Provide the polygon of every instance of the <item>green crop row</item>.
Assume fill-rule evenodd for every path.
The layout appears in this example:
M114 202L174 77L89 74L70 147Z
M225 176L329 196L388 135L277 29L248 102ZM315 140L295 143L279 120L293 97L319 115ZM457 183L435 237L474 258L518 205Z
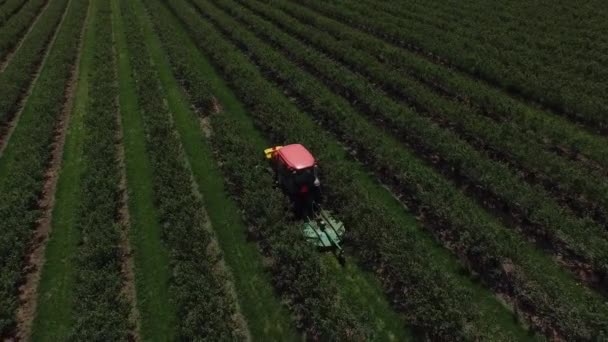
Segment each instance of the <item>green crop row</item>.
M602 29L601 24L586 21L594 17L602 17L601 12L593 13L584 19L584 23L577 23L588 13L591 6L568 6L563 3L550 8L551 13L547 13L548 6L541 4L523 4L528 10L522 10L520 4L503 6L502 11L511 11L516 8L526 12L521 21L514 23L512 18L496 17L497 9L483 8L486 4L481 1L482 8L473 8L457 17L441 18L441 12L452 6L439 6L432 10L426 3L414 8L393 2L374 2L376 8L399 18L414 21L414 26L423 25L435 34L458 40L465 44L471 44L480 49L491 58L504 61L510 59L519 63L528 70L533 66L536 72L561 77L569 82L578 81L600 84L608 77L606 65L607 58L603 49L607 46L597 35L588 31ZM478 33L480 27L484 27L483 34ZM539 30L543 35L536 34ZM485 14L480 18L481 13Z
M233 195L245 214L247 221L254 230L249 233L261 239L259 245L265 255L272 260L271 267L275 288L286 300L295 317L299 318L298 327L306 331L308 338L338 340L342 339L357 340L362 339L366 332L365 322L357 322L337 295L336 284L329 282L326 278L327 271L322 265L318 254L310 244L303 239L298 227L293 224L289 215L285 215L288 204L282 193L275 188L272 179L260 163L260 151L247 135L249 133L238 131L239 123L224 114L213 118L213 139L222 168L228 179L228 185ZM183 64L178 60L172 60L175 69L185 67L180 72L191 99L196 104L194 89L208 89L204 74L200 70L192 68L192 64ZM156 15L167 10L155 1L149 4L152 14ZM171 32L179 28L163 24L161 37L169 38ZM167 50L183 48L165 41ZM207 111L212 110L211 105L200 109ZM181 53L168 51L172 55ZM156 21L160 27L163 21Z
M255 120L273 141L278 143L296 141L306 144L318 158L323 166L323 176L328 202L346 224L349 232L349 244L363 263L375 271L393 302L395 307L406 314L410 324L432 336L455 340L470 336L486 334L477 325L476 306L471 303L469 290L459 285L452 275L442 272L428 244L418 235L404 228L405 223L396 221L386 209L359 182L356 175L363 176L356 163L347 162L345 153L330 137L315 129L314 123L294 107L272 84L265 80L257 69L245 56L232 46L206 22L194 14L184 5L172 3L172 7L187 26L201 49L205 51L225 76L233 88L247 105ZM506 338L504 330L495 333L494 338ZM200 6L204 6L204 2L196 2ZM211 10L204 7L205 14Z
M533 132L532 136L540 142L544 142L550 146L564 146L576 154L582 154L608 169L608 149L604 148L608 142L605 138L590 134L562 118L532 108L494 88L490 87L453 70L433 63L407 50L394 47L370 35L353 29L339 22L321 15L305 7L285 1L273 3L290 15L307 24L306 29L309 35L303 37L296 21L289 21L290 26L282 25L283 29L295 34L333 55L338 55L334 51L338 51L347 46L362 51L352 55L344 53L340 59L345 63L353 65L362 52L372 56L380 63L389 68L396 68L393 76L386 81L387 85L395 79L413 77L442 93L447 94L466 103L472 104L472 110L478 109L483 113L487 113L507 125L516 124L522 132ZM336 38L334 48L330 50L323 42L329 39L328 34ZM320 30L328 33L312 34ZM397 91L398 83L392 88ZM273 20L277 21L274 15Z
M155 203L158 209L162 226L162 235L170 251L172 275L170 286L171 298L177 309L177 314L180 319L176 328L178 339L243 340L247 329L239 323L236 302L227 285L231 280L229 274L223 269L221 252L210 247L214 238L207 227L208 220L204 212L203 201L195 191L192 184L193 180L181 145L170 117L156 71L150 62L150 58L132 3L121 1L121 10L128 43L129 57L135 81L139 105L142 111L146 134L146 144L153 170Z
M522 168L527 174L531 174L560 198L567 198L568 203L579 212L593 217L597 217L599 221L608 222L608 182L603 175L580 167L577 163L558 157L525 135L516 127L506 124L501 125L458 102L449 101L407 76L395 73L393 69L383 65L372 55L355 49L350 45L335 39L323 32L302 24L278 10L259 2L248 6L249 2L243 2L252 10L270 18L283 30L294 33L298 37L328 53L333 59L342 60L353 70L363 74L375 84L384 87L389 93L393 93L440 118L444 125L457 127L473 145L482 147L503 157ZM378 91L373 95L369 93L376 90L364 84L352 73L341 66L333 67L329 65L335 62L321 56L313 57L313 53L290 37L279 38L270 27L259 24L254 27L275 44L290 50L285 44L293 46L299 54L314 60L307 63L324 78L334 81L338 88L343 88L342 94L365 107L379 117L400 111L395 104L381 104L382 100L374 97L383 95ZM250 24L254 17L246 14L242 20L248 20ZM414 114L415 109L403 108L410 116ZM433 125L427 121L420 119L422 126ZM360 95L376 103L361 101ZM347 89L358 86L358 92ZM524 202L520 199L512 199L519 203ZM507 187L501 180L499 185ZM387 114L386 107L392 107ZM498 192L498 196L507 194ZM526 212L531 212L526 208L522 208ZM239 11L233 7L232 12ZM547 201L541 198L541 202Z
M319 255L309 243L304 240L298 227L292 223L290 215L286 215L286 209L289 205L284 195L275 188L272 178L260 162L260 151L245 132L239 131L240 125L227 113L212 116L213 132L213 142L217 152L216 156L228 181L227 185L235 200L243 211L246 221L254 231L249 233L259 238L259 245L264 255L272 260L270 268L275 289L285 299L298 322L298 328L305 331L310 339L337 340L360 340L367 334L364 322L355 321L348 309L337 294L336 284L329 282L326 278L327 270L322 266ZM184 56L187 49L170 41L173 32L181 28L159 19L168 10L157 1L145 1L155 21L156 30L162 39L165 48L170 56ZM203 72L184 60L172 59L174 72L182 77L182 81L193 103L198 103L194 90L203 90L211 96L206 78ZM210 102L206 107L198 107L206 112L212 111Z
M390 2L374 2L374 8L402 20L412 21L411 26L430 32L434 35L456 40L473 45L475 49L481 49L487 57L503 61L509 59L516 61L529 70L532 64L538 73L551 74L573 81L580 78L582 82L599 83L608 76L602 62L607 61L600 50L592 49L576 27L571 31L562 31L566 25L571 27L572 18L561 21L560 15L550 15L536 16L538 12L521 16L530 19L514 24L502 18L497 20L494 10L489 8L462 13L458 18L441 18L441 13L446 7L439 6L432 8L426 4L416 7ZM585 12L579 5L566 9L575 17ZM503 7L503 11L521 6L508 5ZM481 12L485 14L484 19L476 17ZM598 26L581 25L585 27L599 29ZM485 28L483 34L479 34L479 27ZM542 22L543 28L533 26ZM545 9L541 4L536 10ZM542 35L535 34L542 30ZM533 25L526 25L529 21Z
M116 79L112 35L112 26L108 25L111 13L109 1L101 1L96 13L97 17L95 23L96 41L93 66L90 76L90 99L84 119L84 128L87 132L83 144L83 162L85 166L81 180L81 194L76 216L75 225L80 233L80 239L76 255L76 266L73 305L74 325L70 333L72 340L93 340L116 341L127 340L130 329L128 317L130 310L130 305L122 290L124 283L122 272L121 230L123 224L118 221L121 204L120 179L120 165L118 161L118 116Z
M2 28L7 21L25 5L28 1L20 0L9 0L0 6L0 28Z
M599 84L590 84L578 90L574 85L583 82L579 80L568 82L555 72L548 75L536 74L533 69L525 71L516 65L509 65L500 60L489 58L481 51L473 46L466 48L457 40L450 40L439 35L435 35L427 28L412 28L407 21L401 20L388 14L377 11L372 3L359 3L353 6L357 9L349 9L347 5L342 4L338 5L312 0L308 0L304 2L310 4L320 11L346 22L356 27L374 34L398 45L415 49L419 47L429 52L433 57L440 56L447 57L441 62L450 62L474 76L482 78L491 83L506 89L537 100L543 100L545 105L550 106L576 120L583 122L591 128L603 130L608 129L608 122L603 114L607 106L606 102L596 95L605 92L605 85Z
M451 240L449 244L470 261L470 266L481 273L488 283L498 289L505 290L517 298L522 306L536 313L543 312L542 318L546 324L567 336L590 336L595 331L606 331L606 321L595 320L591 317L606 317L608 308L588 289L582 288L560 270L551 259L538 253L533 246L524 243L518 235L502 226L441 176L422 163L381 130L373 126L356 114L348 104L294 64L286 61L283 56L255 38L253 34L202 1L197 1L202 13L213 19L217 26L263 69L265 75L275 81L298 105L314 115L321 124L333 130L346 145L356 150L357 155L403 195L413 197L419 207L441 225L437 229L444 229L442 236ZM284 138L298 138L303 133L295 121L293 113L286 112L284 132ZM321 139L310 136L299 139L317 147ZM396 238L401 233L391 232L392 241L402 241L407 238ZM259 121L276 122L276 117L265 117ZM208 44L216 49L222 41L218 40ZM504 265L513 264L513 269ZM288 135L290 129L297 130ZM308 132L316 136L319 132ZM377 222L369 225L377 227ZM198 26L205 25L199 21Z
M190 100L195 107L207 110L211 110L213 105L213 94L211 94L207 80L198 70L193 70L190 60L197 58L191 54L190 50L186 49L180 48L179 43L173 39L177 28L172 25L163 25L163 29L156 31L160 38L171 61L176 78L180 81L182 86L188 89ZM155 10L163 11L163 8L156 7ZM156 17L156 13L154 10L150 12Z
M0 124L4 124L12 118L18 109L19 101L27 92L28 85L32 80L40 63L41 63L51 40L58 27L67 6L68 0L51 1L52 2L38 20L30 33L23 42L20 48L13 57L11 61L6 68L0 75L0 115Z
M563 209L539 186L530 186L516 175L503 163L493 161L462 140L455 134L436 125L429 119L419 116L414 110L399 105L371 86L366 80L322 54L313 50L246 10L236 5L230 0L214 0L223 4L220 6L247 24L252 31L268 40L280 50L286 52L295 63L306 67L337 92L355 103L382 125L390 127L401 139L406 141L442 168L449 168L452 174L465 179L476 187L483 190L484 195L489 195L498 200L501 205L535 224L534 233L548 239L559 249L573 250L575 254L589 261L603 274L608 273L608 234L604 228L589 221L579 219ZM504 140L506 135L491 129L493 127L481 127L480 134L497 141L505 141L508 145L526 144L513 137L513 141ZM454 112L451 116L470 121L473 125L479 123L479 119L472 118L468 120L466 111L455 113L449 103L438 109L444 112ZM526 149L522 146L526 159L542 161L542 151L535 151L530 147ZM402 90L413 97L426 97L425 92L410 88ZM376 71L380 79L391 79L391 71L382 69ZM585 179L581 171L578 182L573 183L580 188ZM599 179L594 183L596 189L602 189L603 180ZM441 103L442 99L438 97L427 102ZM606 192L597 191L601 197L606 196ZM556 166L552 168L558 173L560 168ZM355 55L350 51L342 51L346 54ZM588 188L593 188L592 184L588 184ZM549 163L548 168L554 165ZM539 226L542 232L538 232Z
M560 35L560 41L564 41L574 45L568 47L573 50L564 52L578 55L587 51L577 49L589 47L586 40L598 40L602 35L601 31L594 30L598 26L607 24L599 14L597 6L591 2L587 3L583 6L572 7L570 2L553 2L551 7L543 3L529 2L516 4L508 2L494 3L488 3L483 1L455 2L432 1L428 2L396 1L384 0L380 2L382 8L396 14L427 12L431 14L426 20L438 24L431 18L435 17L442 18L441 27L451 28L450 24L456 24L462 19L465 27L475 30L474 22L485 26L492 23L496 24L497 18L503 19L497 28L510 30L522 29L526 32L535 32L541 29L549 35L537 38L545 47L556 35ZM572 20L585 17L585 22L578 22L571 26ZM602 50L591 52L598 54Z
M328 279L328 271L321 263L319 254L301 233L301 222L296 222L288 213L290 209L287 199L276 187L271 176L260 162L261 152L246 134L238 130L239 123L227 113L212 116L213 141L219 161L228 180L229 189L243 211L244 216L253 229L249 233L257 237L262 253L271 260L270 269L275 289L287 302L293 315L298 321L298 328L305 331L308 338L312 340L362 340L369 339L369 326L364 322L358 321L345 303L349 299L339 297L336 285Z
M38 202L42 194L45 181L45 172L50 161L56 125L64 107L66 86L72 73L78 50L79 39L87 9L88 1L73 1L63 25L51 50L41 74L25 106L20 125L17 127L11 140L0 160L0 233L0 337L10 333L15 326L15 314L18 304L18 289L22 275L22 271L33 229L40 216L40 208ZM57 2L60 10L62 4Z

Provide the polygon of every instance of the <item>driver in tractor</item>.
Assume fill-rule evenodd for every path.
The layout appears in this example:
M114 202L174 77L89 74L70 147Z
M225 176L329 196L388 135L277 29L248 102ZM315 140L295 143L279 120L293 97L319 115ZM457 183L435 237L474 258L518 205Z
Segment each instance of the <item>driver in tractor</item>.
M318 166L312 154L303 146L299 144L293 144L284 146L278 146L265 150L266 157L271 160L278 184L281 188L290 198L294 204L295 213L298 218L304 218L312 216L316 207L320 205L321 199L320 182L318 174Z

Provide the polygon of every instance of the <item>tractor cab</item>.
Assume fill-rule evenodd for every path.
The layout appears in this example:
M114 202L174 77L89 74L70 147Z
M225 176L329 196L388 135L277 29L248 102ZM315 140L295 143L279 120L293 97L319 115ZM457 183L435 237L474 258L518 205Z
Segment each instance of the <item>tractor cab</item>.
M322 250L332 250L336 255L342 264L344 259L341 243L345 230L343 223L333 217L330 212L321 208L321 195L318 165L312 154L302 144L292 144L284 146L277 146L264 150L265 155L270 161L278 185L293 203L297 218L305 220L302 231L305 238Z
M271 159L272 164L279 186L290 196L308 197L311 196L314 201L320 201L319 191L320 183L318 175L318 168L315 159L309 151L303 146L299 144L292 144L285 146L279 146L268 149L265 151L267 158Z

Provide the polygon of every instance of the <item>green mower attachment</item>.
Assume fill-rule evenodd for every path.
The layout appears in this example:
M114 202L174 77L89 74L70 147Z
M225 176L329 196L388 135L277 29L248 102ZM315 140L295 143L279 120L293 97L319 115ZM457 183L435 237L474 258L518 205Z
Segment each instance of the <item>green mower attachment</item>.
M309 217L304 224L303 232L306 239L319 248L323 250L334 250L339 259L343 259L343 251L341 246L342 238L345 233L345 228L343 223L333 218L329 212L325 210L321 210L315 213L312 218Z

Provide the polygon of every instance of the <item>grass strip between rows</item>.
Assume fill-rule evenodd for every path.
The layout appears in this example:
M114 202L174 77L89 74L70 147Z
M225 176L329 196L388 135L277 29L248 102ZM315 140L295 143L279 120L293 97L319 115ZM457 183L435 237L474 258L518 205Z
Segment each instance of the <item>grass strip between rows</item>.
M187 49L180 46L183 42L183 33L174 31L172 25L162 25L164 30L157 29L159 39L155 34L150 18L140 1L135 3L140 22L144 30L147 45L157 68L173 118L200 191L205 201L205 206L227 263L233 274L239 301L254 340L274 340L278 341L297 340L294 326L287 312L274 295L269 278L265 273L263 261L255 245L247 240L246 227L239 215L240 211L235 204L228 196L224 188L223 177L217 167L211 149L200 128L200 123L183 94L180 86L172 73L172 68L168 57L176 64L182 62L180 71L200 72L197 68L197 56L192 55ZM211 108L209 88L206 82L190 82L194 105L199 108ZM163 43L167 48L168 55L163 51ZM154 10L153 16L158 16L158 10ZM207 100L201 101L201 96Z
M155 205L154 194L154 178L150 159L146 150L146 134L141 111L138 102L135 81L132 75L126 38L123 32L122 22L118 16L119 10L119 1L112 1L113 11L112 24L114 28L114 33L119 79L121 121L123 130L123 145L125 152L125 158L130 226L129 231L135 269L137 304L140 315L141 339L146 340L167 341L175 339L177 314L175 304L171 302L169 289L171 274L169 251L163 237L159 211Z
M427 51L433 56L443 56L455 66L475 77L479 77L508 91L515 92L529 98L539 101L565 114L572 119L583 123L594 130L605 131L608 127L608 122L604 115L607 105L606 101L595 95L605 92L604 86L582 79L572 78L565 80L557 73L535 73L531 68L525 72L521 71L532 66L526 65L506 64L499 59L491 57L481 49L481 45L470 44L466 47L459 39L451 39L445 34L437 34L428 29L417 27L412 23L381 12L371 3L341 3L337 0L330 3L313 0L305 0L304 3L326 14L402 47L419 47ZM583 84L587 86L576 88L573 84Z
M444 169L448 169L451 176L465 181L482 194L492 198L501 205L512 211L514 216L522 216L534 225L533 234L539 234L552 243L557 253L566 255L570 253L592 264L601 275L608 274L608 232L601 226L588 219L580 219L570 212L564 209L540 186L529 185L503 163L492 160L484 153L476 150L457 135L433 123L430 119L422 117L410 108L402 106L388 98L384 93L373 88L368 81L345 67L287 35L271 24L255 16L252 12L237 5L232 0L214 0L221 8L250 26L252 31L270 42L271 46L285 53L294 63L307 67L319 79L331 89L357 105L373 121L394 131L399 140L406 141L419 152L420 156ZM581 181L602 198L608 196L608 191L601 191L603 180L587 181L582 172L577 174L575 170L566 170L565 176L574 175L577 191L581 186ZM528 144L524 149L526 158L542 162L543 155ZM567 168L556 165L543 166L552 169L562 170ZM488 134L501 141L505 135L500 133L496 135ZM512 136L513 142L507 145L517 145L518 138ZM453 116L466 117L468 113L462 112ZM471 122L481 121L472 117ZM388 70L385 75L390 78ZM481 130L488 133L492 130Z
M11 50L15 48L20 40L39 13L48 0L16 0L26 4L17 13L6 20L3 24L0 24L0 61L4 60Z
M112 26L108 24L111 17L110 2L100 1L94 29L96 32L95 49L90 77L90 91L89 102L84 120L84 128L86 132L83 143L83 172L81 176L81 195L77 210L76 227L79 231L80 239L76 255L76 266L73 302L73 325L69 335L69 340L108 341L116 341L127 340L131 328L129 321L130 303L122 289L125 280L122 272L121 225L119 211L122 205L120 194L120 167L117 144L119 134L117 97L118 93L114 70Z
M312 331L309 324L320 325L314 321L321 319L333 310L321 309L326 305L336 301L334 312L339 318L325 318L326 322L335 322L333 326L321 323L323 329L343 330L350 329L350 336L354 335L356 330L370 329L369 336L373 339L394 339L403 341L410 339L403 326L403 322L388 306L377 283L349 262L346 267L340 267L331 254L323 256L318 261L315 255L306 253L313 258L307 261L303 258L298 262L313 263L322 263L318 266L324 280L322 287L330 286L330 289L317 289L312 293L314 297L325 299L320 303L307 298L305 306L310 307L301 309L302 304L295 302L293 292L307 293L303 290L310 286L310 280L290 281L291 287L281 288L284 298L290 299L292 311L305 320L300 322L308 332L309 336L320 335L327 339L334 334L332 330ZM218 94L223 111L219 116L229 115L239 121L249 122L244 110L225 85L196 49L184 31L178 28L179 22L172 25L160 25L173 16L165 8L157 3L149 3L150 13L157 18L166 18L162 21L156 20L158 33L165 38L164 44L172 58L175 70L180 80L191 92L195 89L211 89L209 83L213 81L213 92ZM224 160L230 160L230 165L252 170L251 181L246 182L248 198L263 197L266 192L256 192L265 190L254 186L254 179L259 178L265 179L269 177L265 170L265 160L260 152L268 144L261 138L236 139L235 142L245 144L243 152L236 155L227 155L224 148L218 148L218 157ZM256 226L256 234L266 237L259 244L267 247L264 255L280 257L279 240L268 238L278 233L259 225L259 218L249 217L249 222ZM285 283L280 277L294 277L285 271L293 268L293 263L283 264L272 262L270 269L274 273L275 285ZM244 137L258 136L253 126L238 123L229 134ZM230 187L234 194L243 192L242 188L244 173L230 174L229 180L233 180ZM296 248L311 248L302 244L297 227L290 225L282 229L295 229L285 237L295 237ZM350 309L359 316L352 322L346 321L340 310ZM222 140L227 133L218 132L217 127L211 127L213 141ZM195 120L191 119L190 130L198 131L196 139L201 139L201 133ZM301 310L320 311L313 315L297 314ZM258 201L255 206L266 205L266 201ZM331 296L341 295L337 300L331 301ZM191 99L194 103L201 94L197 94ZM337 286L337 293L332 294L333 288ZM244 228L239 234L243 240ZM282 219L278 225L288 222ZM351 324L356 324L357 329L352 328ZM228 144L220 142L221 147ZM323 293L314 295L318 290ZM339 298L348 298L347 302ZM238 146L231 151L238 151ZM303 269L310 269L305 264ZM209 184L209 188L217 187ZM245 212L250 211L244 206ZM228 128L225 124L220 126ZM212 116L211 121L216 121ZM243 131L237 131L237 127Z
M579 285L561 271L553 261L528 244L522 241L519 236L501 225L444 179L404 150L400 149L398 143L364 120L355 115L351 107L293 64L288 62L277 52L256 42L251 33L226 20L204 1L197 1L205 16L209 16L232 39L265 71L267 76L280 84L282 89L298 99L297 104L316 116L320 121L342 137L342 141L355 148L359 157L363 159L380 174L397 187L398 193L411 196L416 193L416 204L444 225L435 228L448 235L453 248L469 259L470 265L480 272L491 286L518 298L520 307L539 315L545 321L537 327L549 333L553 327L570 336L589 336L595 331L604 329L606 322L593 317L605 316L608 309L597 296ZM514 270L504 264L515 265Z
M324 134L320 132L314 123L300 113L291 103L260 75L259 71L237 50L225 41L214 29L185 6L179 4L170 4L191 31L199 45L213 60L249 108L256 120L275 142L298 141L308 145L324 166L323 173L330 203L349 228L351 242L363 262L374 269L397 308L405 312L411 324L432 336L456 339L490 332L495 337L500 335L504 338L512 332L504 332L496 323L501 315L499 310L493 320L475 320L472 306L468 290L459 286L454 276L440 271L432 253L422 245L417 244L422 238L411 230L405 228L413 223L399 222L383 208L378 199L369 194L377 190L368 183L366 187L359 183L364 176L357 165L347 162L344 150ZM473 320L486 326L482 329L470 328L470 324ZM463 332L465 324L472 331Z
M0 160L0 236L0 336L9 333L15 326L15 313L18 303L18 288L22 273L25 259L33 229L40 214L38 202L42 194L45 178L45 172L50 161L57 121L64 108L66 87L72 74L77 56L80 36L89 1L73 1L39 78L25 106L20 123L16 129L10 142ZM60 18L65 4L57 0L56 15Z
M175 328L177 339L197 339L204 338L213 340L230 339L244 340L248 333L246 325L240 316L236 301L229 287L231 280L230 274L224 269L222 255L213 245L214 237L208 229L209 222L204 212L203 201L195 191L191 172L164 99L157 72L153 67L133 7L133 3L122 1L120 5L120 13L115 16L121 18L126 36L130 63L135 81L139 106L142 111L146 137L146 144L154 176L155 203L159 211L163 237L169 247L172 275L170 281L170 295L180 318Z
M40 282L38 287L36 313L32 329L32 339L37 341L52 340L59 336L67 336L71 327L73 295L75 275L75 255L80 235L75 223L77 207L80 200L80 182L83 169L83 160L82 156L84 136L86 132L84 128L84 119L89 103L89 75L93 60L93 49L96 37L93 27L96 20L96 5L99 1L90 1L89 11L81 53L77 80L73 103L68 123L66 138L55 196L55 204L52 211L51 232L45 251L45 261L42 269Z
M54 0L48 7L37 21L34 27L25 39L19 50L14 55L11 61L6 68L0 75L0 113L0 125L6 124L14 115L18 109L20 99L27 93L27 89L45 55L45 50L50 48L49 45L55 33L59 28L62 16L67 9L69 0Z
M588 236L605 235L605 229L590 222L577 221L571 214L554 209L557 204L553 198L562 199L580 214L598 218L599 222L608 222L608 181L602 173L588 168L583 164L556 155L533 137L522 132L520 127L505 123L498 123L482 114L478 109L444 97L406 73L396 73L393 68L378 61L374 55L355 49L349 44L311 26L303 25L279 10L262 2L239 1L246 7L267 18L279 27L327 54L327 57L308 49L306 45L284 34L280 36L266 23L235 6L222 6L241 20L250 23L252 27L274 45L288 51L288 56L316 71L316 75L324 80L330 87L376 119L385 120L400 131L407 130L412 125L425 137L437 136L435 124L429 120L438 121L442 128L455 128L461 139L450 133L442 133L443 140L463 140L458 146L451 146L470 160L470 147L462 147L462 142L467 142L499 163L506 161L517 170L522 170L530 183L543 185L547 191L533 189L537 194L528 194L530 189L512 185L515 175L508 175L503 172L492 171L497 176L480 179L499 201L506 201L513 210L538 225L540 221L548 221L559 216L559 221L546 224L561 231L592 229ZM401 116L419 116L421 113L431 119L417 119L418 125L411 124L412 120L405 121ZM379 87L397 99L397 103L389 101ZM429 151L436 147L446 152L446 148L430 141ZM406 99L408 106L401 106L400 99ZM459 166L454 169L472 169L468 166ZM569 216L564 223L560 224L564 215ZM473 177L472 181L481 182L479 177ZM481 172L468 172L468 176ZM490 169L486 162L484 170ZM497 164L494 169L503 167ZM403 134L406 139L411 135ZM578 251L584 255L586 251Z
M266 14L277 22L279 9L307 25L301 29L300 24L291 20L282 24L282 28L317 46L322 46L325 52L336 51L335 56L341 54L339 59L353 65L358 61L367 67L359 69L370 76L370 71L387 77L380 84L388 85L396 81L394 91L400 90L399 82L403 76L407 80L410 76L425 84L468 104L474 103L471 107L485 113L490 113L502 123L509 125L516 123L517 128L530 134L539 141L551 146L564 146L576 155L581 154L601 164L604 168L608 168L608 149L604 148L608 142L606 138L591 134L563 118L527 105L497 89L449 68L435 64L408 50L393 46L367 33L359 31L301 5L285 1L275 2L275 11ZM385 73L378 72L377 62L394 71L389 78ZM373 59L362 57L361 52L373 57ZM348 48L349 54L339 52ZM335 40L328 41L333 36Z

